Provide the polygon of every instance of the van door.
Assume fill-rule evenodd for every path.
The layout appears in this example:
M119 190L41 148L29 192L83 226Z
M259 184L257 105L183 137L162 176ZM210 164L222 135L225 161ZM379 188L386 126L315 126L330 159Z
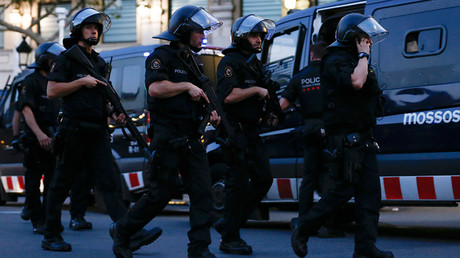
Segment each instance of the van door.
M264 128L263 133L261 136L266 146L270 161L271 167L271 171L275 179L271 189L267 195L266 201L274 201L284 199L298 199L298 189L300 185L298 178L302 178L302 169L299 165L299 162L303 163L302 154L301 129L303 121L300 114L297 110L293 109L286 113L286 121L283 123L274 127ZM264 55L262 59L266 62L265 69L271 72L272 79L280 83L281 89L278 93L282 92L289 82L294 72L298 71L300 58L305 40L306 30L306 26L298 22L290 26L274 35L271 41L264 44L271 44L264 48ZM310 18L307 18L303 21L308 22Z
M390 6L377 3L369 6L367 10L389 33L388 38L371 48L371 63L374 67L386 101L385 106L386 113L383 119L379 120L376 136L381 144L384 155L379 156L382 175L431 175L452 174L460 172L460 72L460 53L458 49L460 38L458 31L458 15L460 11L460 3L456 1L418 1L404 4L399 3Z

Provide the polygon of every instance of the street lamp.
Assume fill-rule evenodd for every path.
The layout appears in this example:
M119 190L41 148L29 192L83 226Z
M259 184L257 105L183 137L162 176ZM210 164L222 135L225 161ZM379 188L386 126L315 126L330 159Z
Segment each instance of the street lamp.
M32 50L31 48L25 40L26 38L26 36L22 36L23 40L20 44L16 49L19 55L19 66L22 70L23 65L24 67L28 65L27 63L29 59L29 55Z

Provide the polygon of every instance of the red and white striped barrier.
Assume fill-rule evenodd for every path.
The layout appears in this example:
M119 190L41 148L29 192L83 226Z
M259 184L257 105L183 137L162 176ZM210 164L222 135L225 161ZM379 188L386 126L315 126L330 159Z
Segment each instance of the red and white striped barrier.
M431 200L436 201L460 201L460 175L454 176L415 176L393 177L380 177L382 200L417 201L427 201ZM300 178L276 178L274 181L270 189L265 198L266 201L298 200L298 194L302 179ZM315 195L315 199L320 196Z
M25 177L23 176L1 176L1 179L3 187L4 188L6 193L14 193L23 194L25 191ZM44 189L44 185L43 182L44 178L42 176L40 184L40 190L42 193Z
M144 183L143 176L141 171L136 171L138 172L134 172L124 173L122 174L127 187L129 191L131 191L139 189L144 187Z

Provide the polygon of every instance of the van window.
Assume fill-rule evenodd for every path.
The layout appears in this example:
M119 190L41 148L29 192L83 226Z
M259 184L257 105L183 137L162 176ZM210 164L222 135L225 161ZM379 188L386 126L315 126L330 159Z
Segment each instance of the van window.
M145 57L139 56L140 57L122 58L113 61L110 78L115 89L118 93L126 110L135 111L141 111L144 107L145 98L146 96L144 84L145 68L144 69Z
M404 53L406 57L413 57L429 55L436 54L442 50L443 46L443 35L445 35L443 27L437 27L435 28L429 28L421 30L412 31L407 34L405 38L405 51Z
M283 34L277 35L274 37L268 51L267 58L267 70L272 71L272 79L280 83L282 90L287 85L292 75L294 67L295 57L298 42L299 32L299 28L295 29Z
M141 77L143 80L143 77L137 76L131 76L133 75L137 75L141 73L143 66L141 65L131 65L129 66L125 66L123 69L122 85L121 92L121 98L125 100L130 100L135 99L141 88L143 89L142 85L141 84Z

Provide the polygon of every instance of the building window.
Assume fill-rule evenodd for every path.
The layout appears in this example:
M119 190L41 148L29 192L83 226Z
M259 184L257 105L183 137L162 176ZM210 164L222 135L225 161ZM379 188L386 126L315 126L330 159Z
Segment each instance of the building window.
M275 21L281 18L281 13L282 5L281 0L265 1L267 0L245 0L243 1L242 10L242 16L245 16L250 14L254 14L261 17L268 19L271 19Z
M203 7L204 9L208 9L208 0L171 0L171 9L170 7L171 12L170 15L171 15L178 9L183 6L190 5L199 7Z
M0 49L3 49L4 47L4 32L2 31L0 31ZM4 6L0 6L0 19L3 20L4 20ZM5 28L2 26L0 26L0 30Z
M115 3L105 10L105 13L110 16L111 20L111 26L109 31L104 34L103 39L104 43L131 42L137 41L136 16L136 0L117 0Z
M51 9L52 13L46 17L40 20L39 27L39 31L41 36L46 40L57 40L58 25L58 21L57 17L55 13L55 7L61 7L65 8L70 12L71 7L71 3L61 3L56 5L52 4L40 4L39 6L40 18L44 15ZM69 34L69 25L63 31L66 38ZM56 35L56 39L51 38ZM58 42L61 44L63 42Z

